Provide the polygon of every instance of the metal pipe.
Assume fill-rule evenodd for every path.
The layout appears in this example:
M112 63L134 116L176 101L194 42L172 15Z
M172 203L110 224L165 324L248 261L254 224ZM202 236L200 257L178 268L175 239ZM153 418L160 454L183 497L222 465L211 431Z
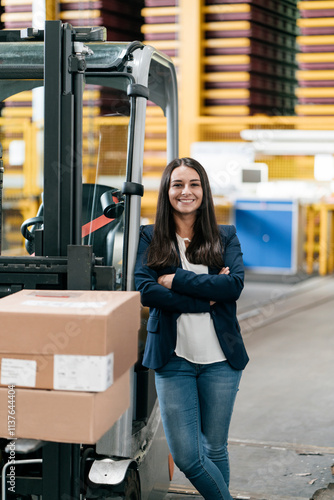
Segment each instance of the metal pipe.
M130 118L129 125L128 146L127 153L126 176L126 181L131 183L132 176L133 154L134 140L134 136L136 117L136 97L132 96L130 98ZM123 269L122 276L122 290L126 290L127 277L128 255L128 234L130 218L130 196L126 194L125 199L125 212L124 223L125 227L124 231L123 252L123 261L122 265Z
M30 464L37 463L41 463L44 461L41 459L27 459L25 460L17 460L8 462L3 466L2 471L2 497L1 495L2 500L6 500L7 496L6 489L6 471L8 467L13 465Z
M75 148L74 152L73 173L73 208L74 212L73 229L73 244L77 245L81 244L82 207L82 127L83 129L82 120L83 94L84 77L83 73L78 72L74 74L74 117L75 115L74 124L74 142Z

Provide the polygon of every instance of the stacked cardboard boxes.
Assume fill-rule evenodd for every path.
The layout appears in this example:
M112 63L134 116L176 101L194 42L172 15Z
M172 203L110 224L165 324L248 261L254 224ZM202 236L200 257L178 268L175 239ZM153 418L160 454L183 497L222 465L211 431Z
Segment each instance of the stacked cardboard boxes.
M179 27L178 23L180 11L180 7L178 6L176 1L168 0L155 1L153 0L146 0L145 3L146 7L142 10L142 14L144 21L144 25L141 27L146 41L150 43L156 48L166 53L171 57L177 58L179 49Z
M294 114L295 97L296 43L297 30L296 26L297 10L296 3L292 0L272 0L268 1L260 0L230 1L207 0L204 8L203 43L205 52L203 60L204 68L203 115L250 115L259 113L269 115L289 115Z
M74 26L104 26L107 30L107 39L111 41L129 41L142 39L141 30L142 19L141 14L142 0L133 0L126 2L119 0L60 0L59 5L60 12L59 17L63 22L67 22Z
M296 92L298 99L298 105L296 109L298 115L307 116L330 116L334 115L334 2L330 0L325 0L321 1L299 1L300 17L298 23L301 33L298 39L301 53L298 56L299 70L297 74L298 80L298 88Z
M7 400L9 388L15 391L15 437L30 438L61 442L94 443L105 433L129 406L130 398L130 370L137 359L140 318L140 301L138 292L131 292L23 290L0 300L1 340L0 345L0 437L8 437L7 416Z
M2 29L19 29L29 27L31 27L32 19L33 16L32 11L32 0L1 0L1 21L3 25Z
M141 39L141 27L142 21L140 12L143 5L143 0L133 0L126 2L119 0L61 0L58 4L57 12L51 13L57 17L51 17L47 11L46 19L60 18L63 22L68 22L74 26L102 26L106 27L108 34L108 39L114 41L131 41L134 39ZM5 28L10 29L18 29L32 26L33 16L32 0L1 0L1 10L2 8L1 20Z

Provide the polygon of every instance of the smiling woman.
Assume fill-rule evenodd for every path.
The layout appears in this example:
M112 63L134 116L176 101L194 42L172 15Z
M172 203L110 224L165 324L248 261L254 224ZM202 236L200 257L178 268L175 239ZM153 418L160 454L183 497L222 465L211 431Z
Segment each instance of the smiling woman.
M223 267L222 244L216 220L212 195L208 177L202 165L192 158L174 159L165 169L162 176L159 192L153 238L148 250L148 265L153 268L162 266L175 265L179 262L179 256L177 250L176 234L190 240L187 250L187 254L192 263L214 266L220 269Z
M207 175L203 167L193 158L180 158L169 163L163 173L159 192L155 226L142 226L135 271L136 288L140 291L143 305L151 307L147 328L148 333L142 365L155 370L155 380L165 433L174 461L206 500L232 500L229 490L229 467L227 441L229 425L242 371L248 360L236 316L236 302L242 290L244 273L240 246L234 226L217 226L212 196Z

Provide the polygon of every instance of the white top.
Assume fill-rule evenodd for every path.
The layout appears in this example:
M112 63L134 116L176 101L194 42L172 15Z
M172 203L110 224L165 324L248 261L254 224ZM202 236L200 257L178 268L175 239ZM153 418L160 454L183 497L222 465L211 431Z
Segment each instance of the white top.
M210 313L185 313L180 315L177 321L177 340L175 352L178 356L186 359L191 362L203 364L207 364L227 360L222 350L218 340ZM180 253L182 268L199 274L208 274L208 267L203 265L193 264L188 261L185 254L186 248L184 239L176 234Z

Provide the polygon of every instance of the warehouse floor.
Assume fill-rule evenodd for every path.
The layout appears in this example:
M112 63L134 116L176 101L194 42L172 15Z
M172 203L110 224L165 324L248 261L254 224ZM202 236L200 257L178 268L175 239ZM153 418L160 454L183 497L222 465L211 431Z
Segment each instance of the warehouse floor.
M230 430L231 492L234 498L244 499L301 500L310 499L316 491L334 483L331 467L334 462L334 276L295 279L290 277L263 279L248 275L238 308L240 321L245 341L251 360L243 375ZM180 500L184 498L201 498L180 471L176 470L166 500ZM326 499L334 498L334 489L325 489Z

